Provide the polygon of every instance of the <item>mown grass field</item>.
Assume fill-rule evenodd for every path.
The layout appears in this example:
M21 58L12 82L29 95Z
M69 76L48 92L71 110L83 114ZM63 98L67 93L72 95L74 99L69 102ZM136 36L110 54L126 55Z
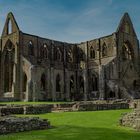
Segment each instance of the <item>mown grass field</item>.
M52 113L40 115L32 115L34 116L38 116L42 118L48 118L51 122L51 123L54 127L54 128L47 130L32 131L13 134L9 134L4 136L0 136L0 140L140 140L140 132L136 132L136 131L129 128L127 128L119 126L118 121L122 113L130 111L131 110L113 110L109 111L104 111L84 112L78 112L58 113Z

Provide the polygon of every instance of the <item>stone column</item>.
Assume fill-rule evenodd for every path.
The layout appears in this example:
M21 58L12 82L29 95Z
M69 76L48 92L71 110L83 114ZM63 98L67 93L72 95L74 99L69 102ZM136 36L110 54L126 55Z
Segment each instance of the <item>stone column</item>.
M31 80L27 82L27 88L25 96L25 101L32 101L33 100L32 96L33 94L33 90L32 92L33 88L32 85L33 87L32 82Z
M105 75L104 70L104 66L100 65L99 68L99 90L100 96L99 97L102 101L105 97L105 92L104 94L105 90L105 80L104 73Z
M13 91L12 89L14 96L14 98L19 100L20 98L20 65L21 67L20 62L19 47L18 43L16 43L15 48L15 58L14 63L13 78Z
M87 69L83 70L83 74L84 82L84 98L85 102L87 99L87 95L88 91L87 88L88 84L87 75L87 70L85 70Z
M33 82L33 101L38 101L39 99L39 93L38 82L34 81Z
M50 78L51 82L51 86L52 100L55 101L56 101L56 97L55 86L56 82L55 84L54 72L54 68L52 66L51 69L51 76L50 74L51 80Z
M70 101L70 78L68 70L67 69L65 70L66 76L65 74L66 78L65 76L66 80L66 83L63 84L66 84L66 94L65 92L66 96L66 100L69 101Z

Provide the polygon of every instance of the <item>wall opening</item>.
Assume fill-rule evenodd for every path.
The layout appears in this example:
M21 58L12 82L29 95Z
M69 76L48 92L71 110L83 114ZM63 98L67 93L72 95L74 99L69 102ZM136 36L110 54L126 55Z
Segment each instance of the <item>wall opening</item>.
M41 75L41 90L44 91L46 90L46 77L44 73Z
M92 82L91 86L92 84L92 91L98 91L98 79L93 73L91 81Z
M23 76L22 87L22 91L25 92L26 92L27 88L27 76L24 71Z
M12 23L10 19L8 21L7 31L8 29L7 34L11 34L12 32Z
M11 41L8 41L6 44L5 48L4 52L5 50L4 67L4 92L10 92L12 91L13 77L14 64L15 52L14 46Z
M92 46L90 49L90 58L93 59L95 58L95 51Z
M32 42L33 41L29 41L28 48L28 54L32 56L34 56L34 46Z
M60 84L61 80L59 73L56 77L56 92L61 92L61 82Z
M72 100L74 97L74 76L71 76L70 79L70 99Z

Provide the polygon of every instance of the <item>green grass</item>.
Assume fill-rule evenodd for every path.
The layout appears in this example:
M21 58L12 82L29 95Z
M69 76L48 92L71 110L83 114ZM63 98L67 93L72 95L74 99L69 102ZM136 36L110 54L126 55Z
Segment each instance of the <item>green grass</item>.
M48 118L51 122L51 124L55 127L53 128L48 130L44 130L25 132L20 133L5 135L7 136L0 136L0 140L140 140L140 132L137 132L129 128L122 127L118 125L118 121L122 113L130 111L131 110L114 110L110 111L104 111L84 112L78 112L58 113L52 113L40 115L32 115L34 116L38 116L42 118Z
M24 102L18 101L16 102L0 102L0 104L10 104L21 105L32 104L30 105L43 104L58 104L71 103L69 102L51 102L53 101L47 102Z

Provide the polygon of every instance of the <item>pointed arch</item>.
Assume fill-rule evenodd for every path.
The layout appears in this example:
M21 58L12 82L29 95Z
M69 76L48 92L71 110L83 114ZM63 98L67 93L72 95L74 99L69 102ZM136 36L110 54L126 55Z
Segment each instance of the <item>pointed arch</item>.
M43 58L48 59L48 49L47 44L44 44L43 47L44 49L43 54Z
M61 84L60 81L61 83L61 78L59 74L57 74L56 79L56 92L61 92Z
M12 91L13 77L14 64L15 54L15 48L13 44L10 40L8 40L4 48L4 92L10 92Z
M12 23L10 19L9 18L8 23L7 34L11 34L13 29L12 28Z
M127 41L123 44L122 51L122 56L123 60L133 60L134 58L134 53L131 43L128 41Z
M28 54L32 56L34 56L34 46L32 41L29 41L28 48Z
M104 43L102 47L102 57L108 56L107 55L107 47L105 43Z
M70 92L70 99L72 100L74 97L74 77L73 74L70 78L70 84L69 82L70 86L69 84L70 90L69 88Z
M91 45L90 50L90 58L93 59L95 58L95 51Z
M129 35L130 31L130 26L128 22L127 21L124 25L124 32L128 33Z
M61 61L62 60L62 56L61 52L59 48L57 48L55 56L56 56L56 60Z
M98 77L94 74L92 74L91 79L91 87L92 91L98 91Z
M11 12L9 13L8 13L5 24L3 29L2 36L5 36L13 32L15 32L19 31L19 28L13 14Z
M46 76L44 72L41 76L41 82L40 80L41 84L40 86L41 90L45 91L46 89Z
M71 48L67 53L68 58L68 62L73 62L73 56Z
M80 93L84 94L84 80L83 76L80 76L79 79L79 81Z
M23 72L22 85L22 91L25 92L26 92L27 88L27 76L25 72Z

